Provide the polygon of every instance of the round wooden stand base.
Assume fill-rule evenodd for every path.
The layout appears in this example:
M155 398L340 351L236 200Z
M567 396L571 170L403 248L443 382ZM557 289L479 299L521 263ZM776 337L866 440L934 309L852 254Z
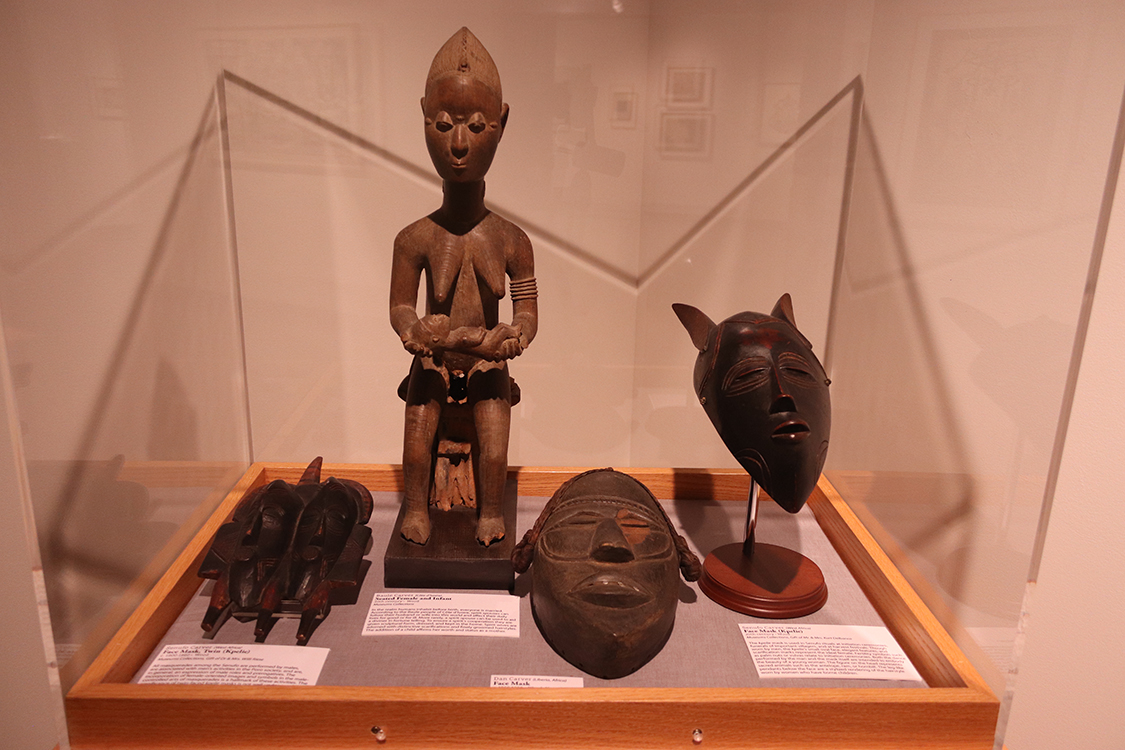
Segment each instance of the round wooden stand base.
M776 545L756 543L752 559L744 556L742 542L717 547L704 561L700 588L709 598L728 609L758 617L779 619L800 617L818 611L827 600L828 593L822 572L814 562L798 552Z

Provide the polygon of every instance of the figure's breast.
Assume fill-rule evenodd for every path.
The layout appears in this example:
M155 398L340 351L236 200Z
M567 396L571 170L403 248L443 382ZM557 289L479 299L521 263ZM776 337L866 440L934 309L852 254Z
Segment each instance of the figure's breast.
M441 242L431 262L434 285L434 295L437 308L448 309L452 326L492 326L495 315L496 301L505 294L505 267L502 243L493 238L478 236L475 230L464 236L450 235Z
M434 238L433 247L429 255L429 264L432 277L434 300L442 307L446 306L461 273L465 257L463 238L448 234L440 234Z

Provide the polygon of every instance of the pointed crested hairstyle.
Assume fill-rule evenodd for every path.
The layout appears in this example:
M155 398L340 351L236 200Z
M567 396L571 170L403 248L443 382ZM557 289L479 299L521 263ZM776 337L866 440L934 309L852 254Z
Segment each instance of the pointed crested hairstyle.
M426 80L426 95L429 95L432 84L438 80L447 76L460 74L469 76L481 82L493 91L502 102L502 90L498 71L489 53L473 33L466 27L462 27L440 49L433 60Z

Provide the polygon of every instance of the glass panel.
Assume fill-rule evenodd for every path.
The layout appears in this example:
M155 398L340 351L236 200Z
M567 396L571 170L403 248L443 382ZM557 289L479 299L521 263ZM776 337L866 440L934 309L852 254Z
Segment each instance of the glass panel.
M840 92L763 162L751 170L740 185L714 207L642 275L638 300L633 407L632 466L737 466L694 397L691 375L698 352L670 306L677 302L692 304L717 322L746 309L768 314L782 293L792 292L796 321L818 354L824 358L837 247L840 240L849 140L854 127L853 107L860 92L857 81Z
M320 454L328 461L399 461L401 457L401 406L395 392L411 361L387 320L391 247L396 233L411 217L421 217L441 203L439 180L344 130L326 126L311 113L232 74L224 85L228 114L252 415L257 459L307 461Z
M438 176L339 127L324 124L315 114L231 74L226 84L243 288L249 380L257 454L262 460L295 460L297 456L324 455L328 461L401 461L402 405L395 391L412 361L387 318L391 248L399 229L441 205ZM536 343L511 366L524 396L514 411L509 460L513 464L574 465L629 462L629 418L636 284L619 269L498 205L497 211L517 220L535 244L537 277L552 288L540 296L541 335L549 342L552 330L597 331L599 335L572 339L569 346ZM510 300L503 300L501 318L510 319ZM580 410L573 408L579 393L586 401Z
M113 197L58 239L9 257L0 277L0 296L49 609L64 691L80 675L249 464L249 441L234 258L228 216L219 117L211 101L190 147Z
M1048 483L1072 360L1110 149L1121 82L1099 74L1112 59L1076 55L1072 40L1084 32L1080 18L1012 15L923 17L915 40L874 36L870 94L857 151L847 243L831 342L834 420L827 475L872 529L995 691L1002 695L1015 664L1014 646ZM891 79L889 69L908 58L917 65L911 80ZM1069 108L1078 100L1090 107L1079 124ZM887 10L885 24L901 23L903 14Z
M495 210L519 222L535 244L543 343L537 342L511 366L523 395L513 414L509 463L541 465L736 465L689 394L694 350L671 308L672 301L694 301L719 319L750 307L769 311L780 295L792 287L803 332L824 351L856 86L850 83L760 163L746 162L732 189L709 209L701 209L691 225L637 275L497 205ZM440 206L440 186L436 175L236 75L226 76L251 401L258 458L271 461L325 455L329 460L398 462L401 449L401 404L395 391L411 362L386 319L391 247L399 228Z

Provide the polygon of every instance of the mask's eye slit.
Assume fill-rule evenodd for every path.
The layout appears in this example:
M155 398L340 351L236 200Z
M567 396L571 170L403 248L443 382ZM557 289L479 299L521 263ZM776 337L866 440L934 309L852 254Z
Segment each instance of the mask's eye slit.
M770 365L769 361L762 357L750 357L738 363L727 372L722 384L723 390L730 395L735 395L757 387L767 382Z
M817 379L813 373L814 367L801 356L791 353L785 352L779 358L779 363L782 374L792 381L804 383L815 383Z

